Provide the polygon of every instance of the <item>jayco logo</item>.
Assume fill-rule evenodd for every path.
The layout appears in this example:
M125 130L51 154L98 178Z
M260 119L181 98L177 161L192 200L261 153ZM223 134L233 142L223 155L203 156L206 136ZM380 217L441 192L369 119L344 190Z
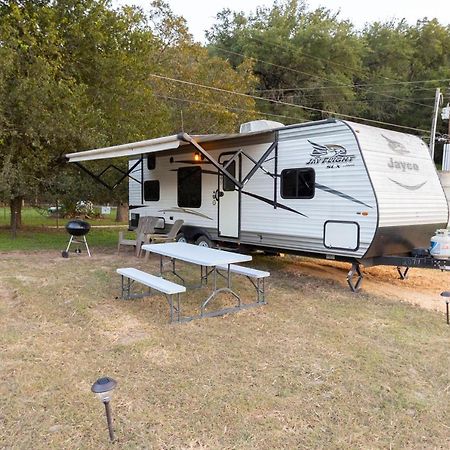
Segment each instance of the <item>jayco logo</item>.
M307 141L313 146L313 150L310 154L312 158L307 162L307 165L322 164L326 164L328 168L333 168L340 167L341 164L350 165L349 163L352 163L357 156L353 154L349 155L346 150L343 146L335 144L325 144L327 145L318 144L309 140Z
M411 163L406 161L400 160L395 159L391 157L388 162L387 166L391 169L395 169L400 170L403 172L410 171L419 171L419 165L415 163ZM382 134L382 137L387 141L389 148L399 155L405 155L411 153L407 149L405 145L400 142L394 140Z
M419 167L418 164L414 163L410 163L405 161L397 160L391 157L387 165L389 168L394 169L399 169L403 172L410 171L419 171Z

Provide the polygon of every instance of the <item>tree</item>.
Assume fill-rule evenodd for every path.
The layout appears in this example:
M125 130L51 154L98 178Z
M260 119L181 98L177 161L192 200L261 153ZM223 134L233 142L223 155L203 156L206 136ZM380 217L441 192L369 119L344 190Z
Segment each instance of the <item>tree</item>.
M94 135L91 131L94 117L88 106L85 87L61 72L61 58L60 41L53 18L53 12L49 2L4 2L0 7L0 34L1 50L9 62L2 75L4 86L0 100L3 117L2 124L3 134L0 150L0 168L3 192L10 198L12 227L20 227L22 199L26 196L35 195L39 190L41 183L51 171L55 171L61 164L61 149L66 148L74 142L88 142Z
M355 94L351 86L362 70L361 59L363 48L355 31L349 22L339 20L338 16L323 8L308 12L305 3L294 0L286 0L275 4L270 8L259 8L255 13L248 16L226 10L219 13L217 22L208 33L209 47L212 53L228 59L236 66L245 58L253 59L255 67L255 74L258 78L259 95L274 100L297 104L320 109L337 109L343 112L350 111L350 106L335 100L353 101ZM264 111L294 116L302 120L308 118L322 118L321 114L270 103L266 101L258 101L258 108Z
M182 126L179 119L183 111L185 130L203 132L235 129L237 124L254 113L253 100L224 95L198 87L186 88L179 83L164 81L151 75L188 79L197 84L210 84L244 92L251 87L254 79L248 64L235 71L226 61L209 56L206 50L192 41L183 19L174 15L164 2L156 1L148 18L140 9L127 7L115 11L108 0L43 0L39 1L5 1L0 3L0 50L3 64L0 70L0 154L1 192L10 199L13 226L20 225L20 206L24 198L60 198L73 190L75 180L82 183L77 173L67 174L64 153L150 138L180 130ZM90 183L90 200L106 198L105 190ZM126 189L122 188L107 196L118 203L126 200ZM126 170L126 161L114 161L122 170ZM101 170L103 163L94 163L92 171Z

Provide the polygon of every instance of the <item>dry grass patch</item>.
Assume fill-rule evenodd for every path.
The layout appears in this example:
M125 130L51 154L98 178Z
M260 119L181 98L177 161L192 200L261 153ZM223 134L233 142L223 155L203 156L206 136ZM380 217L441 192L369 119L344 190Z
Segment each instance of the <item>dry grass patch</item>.
M63 259L55 253L1 255L0 259L0 448L109 448L102 409L89 390L96 377L107 374L120 382L113 403L118 448L249 448L448 448L450 444L450 396L449 332L442 315L365 292L355 296L331 273L345 273L347 266L325 264L326 279L311 274L311 262L293 258L256 257L255 266L272 270L268 288L269 305L225 317L200 320L181 325L168 325L168 305L162 296L128 301L117 300L119 281L115 268L133 266L156 273L156 258L147 264L128 255L108 255ZM195 309L206 294L205 289L188 292L182 300L187 314ZM390 273L371 269L368 282L390 284L395 292L398 284L390 279ZM431 296L437 295L411 275L411 281L398 287L414 293L422 289ZM251 285L240 283L241 295L250 300L255 294ZM182 272L193 282L197 275L184 266Z

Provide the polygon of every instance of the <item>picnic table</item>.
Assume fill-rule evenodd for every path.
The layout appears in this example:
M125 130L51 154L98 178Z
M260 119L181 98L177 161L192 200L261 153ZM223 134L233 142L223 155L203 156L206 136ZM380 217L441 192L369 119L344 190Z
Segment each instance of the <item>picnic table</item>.
M213 281L212 293L201 303L200 312L200 317L211 317L226 314L241 309L262 304L261 300L256 303L242 305L239 294L232 289L231 276L233 269L233 264L251 261L252 256L226 251L180 242L173 243L155 244L146 244L142 246L143 250L160 255L160 276L162 277L168 271L164 269L164 257L169 258L171 263L169 271L178 278L185 284L185 280L181 276L176 270L176 261L181 261L200 266L200 287L208 285L208 278L212 277ZM205 312L208 304L213 299L221 293L229 293L237 299L237 306L209 312ZM222 275L226 281L226 287L217 288L217 274ZM189 320L195 317L183 318ZM219 273L219 269L223 270Z

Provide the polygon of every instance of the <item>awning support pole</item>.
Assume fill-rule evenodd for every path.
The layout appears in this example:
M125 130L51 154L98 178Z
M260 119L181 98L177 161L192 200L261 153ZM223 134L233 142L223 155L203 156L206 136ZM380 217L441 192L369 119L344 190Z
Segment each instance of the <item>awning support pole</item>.
M260 168L267 158L277 146L277 140L275 140L262 156L259 160L250 171L244 178L242 182L244 186L252 177L259 168Z
M186 133L180 133L178 136L179 139L192 144L210 163L214 165L219 172L225 176L240 189L251 179L258 169L262 169L266 173L272 176L267 170L262 167L262 165L277 146L277 138L269 147L259 160L257 161L247 155L241 150L235 153L231 159L223 166L216 160L191 137ZM243 154L253 162L254 166L244 178L242 182L240 182L226 170L234 159L236 159L241 154Z
M119 168L113 165L109 166L97 175L84 166L78 162L74 162L75 165L81 169L90 176L109 190L112 191L126 178L128 177L132 179L141 185L141 182L135 178L130 176L134 169L143 161L142 157L126 172L125 172ZM102 180L101 176L111 167L119 171L123 175L115 184L111 186L103 180Z
M211 164L213 164L218 171L229 179L236 186L241 190L244 185L240 182L232 175L215 159L204 149L190 136L186 133L181 133L178 135L178 139L188 142L194 146Z

